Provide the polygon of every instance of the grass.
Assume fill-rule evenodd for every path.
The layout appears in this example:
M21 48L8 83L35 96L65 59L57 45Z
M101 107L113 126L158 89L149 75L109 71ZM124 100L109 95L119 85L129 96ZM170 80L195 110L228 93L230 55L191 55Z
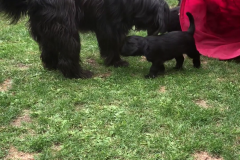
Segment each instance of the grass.
M82 44L81 56L84 68L89 69L95 73L94 78L86 80L78 79L66 79L57 71L45 71L40 63L38 46L30 37L25 25L26 20L24 19L16 25L8 25L7 21L0 21L0 87L8 80L12 82L8 90L0 92L0 160L10 154L10 147L15 147L19 152L32 154L37 159L112 159L151 160L155 159L174 160L194 159L192 155L202 151L216 157L221 157L227 160L240 160L240 103L239 99L240 85L240 64L202 57L202 69L193 68L190 59L186 58L183 71L175 71L171 68L175 65L174 60L166 63L166 76L153 79L144 79L143 75L147 74L151 64L145 61L140 57L123 58L131 64L128 68L121 68L105 67L99 53L95 36L91 33L81 34ZM131 34L145 35L145 32L131 32ZM17 127L14 123L18 120L23 123ZM27 115L31 121L23 120Z

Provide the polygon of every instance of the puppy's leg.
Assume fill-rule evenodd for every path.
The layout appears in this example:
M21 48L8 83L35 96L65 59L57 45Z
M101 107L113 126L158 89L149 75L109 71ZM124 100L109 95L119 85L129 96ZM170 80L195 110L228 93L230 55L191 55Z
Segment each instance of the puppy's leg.
M200 68L201 64L200 58L200 54L197 50L195 57L193 59L193 64L195 68Z
M199 52L198 53L197 49L193 48L195 49L191 49L193 50L188 54L187 55L191 58L193 59L193 66L196 68L200 68L201 64L200 57L201 56Z
M125 67L129 65L129 63L125 61L123 61L120 57L120 51L121 39L124 39L119 36L118 35L118 34L115 35L111 32L108 34L103 31L97 31L96 34L98 42L98 43L100 50L101 57L105 59L105 64L108 66L112 65L116 67ZM123 34L122 36L123 37Z
M201 55L196 48L195 44L190 45L192 46L188 52L187 53L188 57L192 58L193 60L193 64L195 68L200 68L201 64L200 57Z
M154 62L150 68L149 74L144 76L146 77L144 78L154 78L159 74L164 74L165 68L163 64L164 63L158 63Z
M173 68L177 69L181 69L184 61L184 56L182 55L180 56L179 56L175 58L176 60L176 66Z

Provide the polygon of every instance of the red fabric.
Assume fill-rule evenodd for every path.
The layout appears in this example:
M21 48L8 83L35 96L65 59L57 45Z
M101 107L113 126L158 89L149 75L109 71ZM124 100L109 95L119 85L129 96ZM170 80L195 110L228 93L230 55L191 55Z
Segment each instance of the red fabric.
M240 56L240 0L182 0L180 11L180 20L181 26L183 31L187 30L189 26L189 20L187 16L186 17L186 12L191 12L195 20L195 24L196 28L194 36L196 42L196 46L199 52L203 55L210 57L217 58L223 60L231 59Z

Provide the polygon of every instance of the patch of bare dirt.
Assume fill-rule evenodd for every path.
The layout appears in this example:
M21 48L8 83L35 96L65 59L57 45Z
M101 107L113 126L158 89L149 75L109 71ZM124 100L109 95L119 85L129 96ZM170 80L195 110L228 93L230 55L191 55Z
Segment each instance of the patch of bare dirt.
M11 88L12 84L12 80L11 79L7 79L1 84L0 85L0 92L5 92L9 90Z
M3 159L5 160L34 160L34 154L26 153L18 151L15 147L11 146L9 150L9 151L8 155Z
M56 151L60 151L62 148L63 147L59 144L56 144L51 147L52 149L52 150Z
M240 145L240 136L237 136L236 138L235 145L238 146Z
M223 78L218 78L216 79L218 82L222 82L226 80Z
M208 61L204 60L201 60L201 64L202 68L206 69L208 66Z
M108 72L106 73L105 73L97 75L97 77L104 78L110 77L112 75L110 74L112 73Z
M96 62L97 61L91 58L89 58L85 61L88 63L92 65L93 66L97 66L99 64Z
M165 93L166 91L166 87L165 86L161 86L159 90L160 93Z
M18 118L16 119L10 124L16 127L20 127L22 123L28 123L32 122L31 117L30 119L30 114L29 110L24 110L22 115L20 117L16 117Z
M147 60L145 56L141 56L140 62L141 61L142 62L147 61Z
M195 103L201 107L207 109L207 108L211 108L211 106L209 106L205 100L196 100Z
M201 63L204 64L208 64L208 61L204 60L202 60Z
M18 63L17 66L18 69L22 71L30 69L29 68L29 66L21 63Z
M225 160L223 158L217 157L213 157L206 152L199 152L195 154L194 155L194 160Z

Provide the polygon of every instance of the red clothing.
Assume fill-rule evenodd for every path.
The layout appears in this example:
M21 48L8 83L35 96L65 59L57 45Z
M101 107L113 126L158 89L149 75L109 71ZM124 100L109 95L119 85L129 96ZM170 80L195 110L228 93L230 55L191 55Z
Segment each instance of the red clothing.
M182 0L180 11L180 19L181 27L183 31L187 30L189 26L189 20L187 16L186 17L186 12L191 12L195 20L195 24L196 28L194 36L197 48L199 52L203 55L210 57L217 58L223 60L231 59L240 56L240 0Z

